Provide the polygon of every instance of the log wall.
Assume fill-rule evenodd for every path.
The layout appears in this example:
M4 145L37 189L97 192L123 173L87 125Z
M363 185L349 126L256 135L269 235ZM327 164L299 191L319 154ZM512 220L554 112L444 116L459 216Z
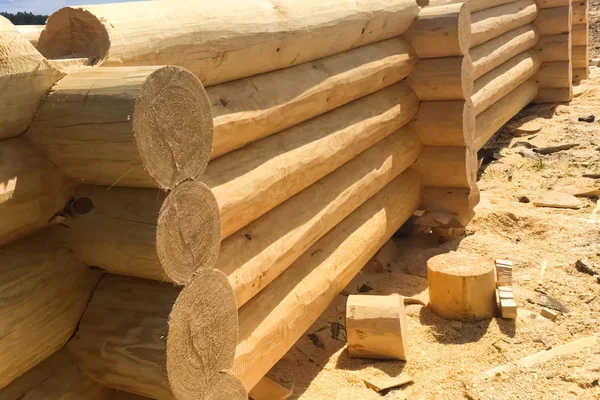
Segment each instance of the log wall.
M589 77L589 24L588 20L589 6L589 0L572 1L572 29L571 33L572 41L572 57L573 79L576 82Z

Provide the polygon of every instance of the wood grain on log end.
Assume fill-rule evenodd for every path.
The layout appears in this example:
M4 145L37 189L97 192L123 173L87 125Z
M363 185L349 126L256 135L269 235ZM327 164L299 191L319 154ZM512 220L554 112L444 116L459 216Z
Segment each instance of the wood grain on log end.
M224 274L216 270L198 271L180 294L173 307L169 320L169 334L167 340L167 368L170 386L175 397L180 400L193 399L204 399L210 392L218 373L232 367L238 336L238 314L233 290Z
M109 36L105 25L94 15L85 9L73 7L64 7L50 16L47 22L45 29L41 32L38 43L38 50L48 59L64 58L71 55L76 55L91 58L98 61L105 57L110 46Z
M215 197L210 189L202 183L194 181L186 181L176 186L165 200L160 210L156 235L156 242L157 252L165 273L171 281L184 285L196 270L211 269L215 264L218 256L220 245L221 225L218 205Z
M228 372L220 372L211 383L210 386L209 391L203 400L248 400L248 393L242 381Z

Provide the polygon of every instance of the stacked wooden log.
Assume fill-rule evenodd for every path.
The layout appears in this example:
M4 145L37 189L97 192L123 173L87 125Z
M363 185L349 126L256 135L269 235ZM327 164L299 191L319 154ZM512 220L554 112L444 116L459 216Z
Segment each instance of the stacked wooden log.
M572 2L572 25L571 29L572 47L572 54L573 80L577 81L588 78L589 74L589 24L588 20L589 4L589 0L578 0Z

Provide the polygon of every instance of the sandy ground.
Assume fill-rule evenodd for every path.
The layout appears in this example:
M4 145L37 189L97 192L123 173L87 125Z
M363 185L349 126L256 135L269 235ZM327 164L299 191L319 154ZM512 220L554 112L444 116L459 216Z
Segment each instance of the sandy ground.
M541 105L528 107L512 120L534 118L542 126L538 133L516 136L510 122L485 146L493 161L480 169L481 202L465 236L440 244L440 239L433 234L419 233L407 238L393 239L401 254L380 273L363 272L347 287L346 292L356 293L363 284L373 289L368 294L398 294L419 298L427 303L426 260L431 256L453 250L514 261L514 291L519 308L519 318L512 320L497 319L464 324L461 330L452 329L450 322L434 315L428 307L408 305L409 362L352 359L348 357L343 328L338 333L335 328L345 324L345 295L340 294L321 317L273 369L268 376L294 391L292 399L312 400L437 399L600 399L600 344L576 354L563 356L537 368L521 369L482 381L476 378L490 368L587 336L600 333L600 284L591 276L578 272L574 266L577 259L600 270L600 205L597 198L581 198L581 209L541 208L518 200L566 184L583 184L600 186L600 179L582 178L583 174L600 173L600 122L578 122L578 117L588 114L600 115L600 69L592 68L591 78L575 88L576 96L570 105ZM396 376L402 373L409 374L415 382L379 396L362 381L373 377ZM538 146L579 143L575 148L534 159L527 159L518 152L525 148L516 142L526 142ZM540 316L544 294L549 295L564 305L565 309L554 322ZM547 267L542 274L541 262L547 260Z

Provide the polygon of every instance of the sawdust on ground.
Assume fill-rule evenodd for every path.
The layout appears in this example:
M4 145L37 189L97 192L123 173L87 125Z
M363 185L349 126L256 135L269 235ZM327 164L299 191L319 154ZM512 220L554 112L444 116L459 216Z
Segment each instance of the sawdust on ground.
M591 78L575 88L576 96L570 105L530 105L512 120L535 117L543 127L539 132L514 138L509 127L503 128L486 147L493 161L480 169L481 202L465 237L439 244L439 238L432 234L420 233L407 238L394 239L400 250L400 256L380 273L361 272L345 290L355 294L363 284L373 289L368 294L398 294L419 298L427 303L426 260L434 255L452 250L514 261L514 293L520 309L517 321L497 319L463 324L461 331L453 329L450 322L434 315L429 308L418 305L407 305L409 348L409 362L352 359L348 357L343 329L336 329L345 324L345 295L340 294L320 318L272 370L268 376L294 391L292 399L310 400L439 399L600 399L600 350L598 346L581 354L559 358L544 366L499 377L485 387L473 387L474 379L488 369L582 337L600 333L600 286L593 277L578 272L573 264L579 259L600 270L600 204L596 199L582 198L583 207L578 210L536 207L529 203L518 202L520 197L563 184L582 183L600 185L600 180L581 178L585 173L600 173L600 122L588 123L576 121L579 116L590 114L600 117L600 69L592 68ZM362 379L377 376L395 376L404 372L415 378L413 383L380 396L365 385ZM520 147L511 147L519 141L539 146L578 143L576 148L541 157L541 161L525 158L519 154ZM540 302L544 293L561 302L568 310L553 322L540 316ZM548 260L545 273L541 274L541 261Z

